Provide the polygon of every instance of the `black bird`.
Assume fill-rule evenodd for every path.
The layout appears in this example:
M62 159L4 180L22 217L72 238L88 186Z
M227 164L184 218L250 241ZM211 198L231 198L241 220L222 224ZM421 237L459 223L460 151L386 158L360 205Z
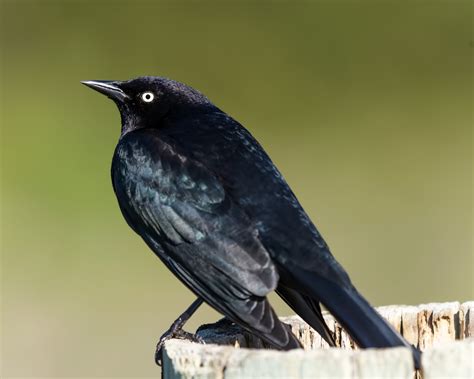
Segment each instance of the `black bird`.
M115 151L112 164L112 183L122 213L128 224L146 243L162 261L198 298L170 330L170 335L178 331L203 300L231 320L276 348L286 350L301 347L300 343L287 327L280 321L265 296L274 290L330 344L335 344L321 313L320 303L330 311L361 348L375 347L410 346L374 309L353 286L348 275L335 258L281 174L261 146L243 126L217 107L200 92L184 84L162 77L141 77L127 81L86 81L82 83L111 98L119 108L122 124L120 139ZM419 368L419 352L413 348L415 364ZM159 361L161 342L156 357Z

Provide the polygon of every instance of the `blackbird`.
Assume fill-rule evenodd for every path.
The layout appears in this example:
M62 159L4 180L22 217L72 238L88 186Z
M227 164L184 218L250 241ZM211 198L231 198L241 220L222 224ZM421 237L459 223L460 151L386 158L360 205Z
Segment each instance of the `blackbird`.
M321 303L329 310L357 344L361 348L403 346L412 348L415 366L419 368L420 354L390 325L379 314L354 287L347 273L332 255L328 246L300 204L284 178L262 147L242 125L216 106L200 92L182 83L162 77L141 77L126 81L83 81L85 85L109 97L118 107L121 117L120 139L114 153L111 170L113 187L125 220L159 258L198 298L161 338L154 358L160 363L162 345L167 338L183 333L182 326L203 301L249 332L256 335L275 348L285 350L302 347L288 326L280 321L267 299L267 295L275 290L291 308L319 333L332 346L335 341L321 313Z

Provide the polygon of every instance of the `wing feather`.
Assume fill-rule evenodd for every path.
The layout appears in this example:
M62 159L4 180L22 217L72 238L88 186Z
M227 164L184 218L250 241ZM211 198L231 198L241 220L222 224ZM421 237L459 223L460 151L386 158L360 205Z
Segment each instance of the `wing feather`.
M128 223L140 235L171 270L192 290L232 320L252 332L256 333L276 347L287 349L299 347L299 343L290 330L280 322L265 296L277 287L279 276L270 256L258 237L258 230L241 208L232 200L220 179L200 163L181 154L169 143L164 142L152 131L146 129L129 133L122 139L117 147L113 162L112 172L114 187L122 211Z
M185 267L191 264L190 256L203 262L203 272L199 271L199 267L188 267L193 274L205 278L209 275L204 266L211 266L221 274L212 277L216 289L220 287L222 294L226 288L228 297L237 294L249 296L264 296L277 287L278 274L268 253L259 240L256 230L246 215L230 199L219 179L201 164L183 156L169 144L163 142L153 134L130 133L118 145L114 162L114 187L121 202L121 207L126 207L126 213L143 226L143 230L155 239L180 248L168 249L173 259Z

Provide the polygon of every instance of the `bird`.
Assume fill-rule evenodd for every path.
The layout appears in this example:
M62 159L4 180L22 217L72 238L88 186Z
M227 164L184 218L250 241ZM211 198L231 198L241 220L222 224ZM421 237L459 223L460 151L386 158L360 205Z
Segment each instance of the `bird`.
M274 291L331 345L335 345L334 337L323 318L321 304L327 309L361 348L407 347L411 349L415 368L420 366L420 352L406 341L370 304L353 285L349 276L333 255L325 241L276 166L260 144L244 126L215 105L201 92L183 83L163 77L145 76L127 80L89 80L82 83L113 100L121 114L121 128L119 140L113 155L111 173L113 187L122 214L130 228L137 233L164 264L197 298L161 338L154 359L160 365L163 343L170 336L179 334L187 320L204 301L232 322L260 338L273 348L283 350L301 348L301 344L287 325L281 322L266 297Z

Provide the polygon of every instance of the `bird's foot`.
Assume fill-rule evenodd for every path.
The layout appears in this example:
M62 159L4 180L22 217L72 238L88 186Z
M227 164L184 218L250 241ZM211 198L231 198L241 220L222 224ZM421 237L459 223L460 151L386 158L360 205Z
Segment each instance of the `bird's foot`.
M171 339L184 339L193 342L201 343L205 343L203 339L197 335L192 333L187 332L180 328L176 329L173 324L160 338L157 344L155 352L155 361L158 366L162 365L163 350L165 342Z
M203 302L202 298L197 298L173 323L167 331L161 336L159 341L157 344L155 352L155 361L157 365L161 366L162 360L162 352L165 342L170 339L175 338L186 339L190 340L194 342L198 342L203 343L204 341L197 336L182 330L186 322L194 313L200 306Z

